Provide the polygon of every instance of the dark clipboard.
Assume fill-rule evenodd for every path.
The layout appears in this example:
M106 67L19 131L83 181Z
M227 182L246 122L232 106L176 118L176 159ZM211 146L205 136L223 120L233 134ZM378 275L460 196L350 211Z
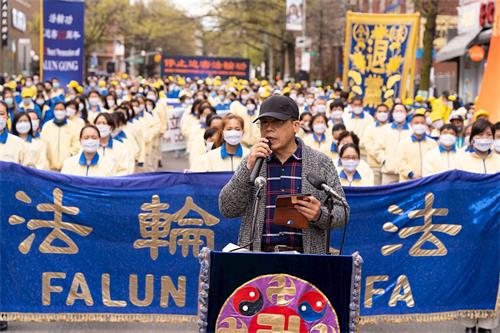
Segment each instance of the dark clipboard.
M297 200L310 196L310 194L295 194L291 195L279 195L276 199L276 206L274 216L274 224L280 225L296 229L309 229L309 222L300 212L296 210L294 206L297 202Z

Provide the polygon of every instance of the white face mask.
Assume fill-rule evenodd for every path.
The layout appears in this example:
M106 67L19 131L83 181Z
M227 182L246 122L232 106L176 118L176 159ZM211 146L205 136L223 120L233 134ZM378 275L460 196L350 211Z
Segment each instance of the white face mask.
M320 124L314 124L313 126L313 130L315 133L322 134L326 131L326 125L322 123L318 123Z
M93 106L94 107L99 105L100 101L100 99L98 98L92 97L94 98L90 98L89 101L90 106Z
M239 145L242 139L243 133L242 131L234 130L229 130L223 132L224 141L230 145L234 146Z
M153 94L148 94L147 97L147 99L151 100L156 102L156 96Z
M148 105L147 104L146 109L148 112L152 112L153 110L153 106L152 105Z
M426 122L428 126L431 126L432 124L432 120L428 115L426 118Z
M332 112L332 118L336 120L342 119L343 115L343 111L337 110L333 111Z
M495 139L494 144L494 148L497 153L500 153L500 139Z
M95 127L97 127L100 133L101 137L106 137L110 135L111 133L111 127L108 125L98 125Z
M386 122L388 119L389 114L386 112L377 112L376 115L377 120L380 122Z
M3 130L6 126L7 121L6 118L0 118L0 130Z
M82 140L81 143L82 148L84 152L91 153L96 153L100 145L100 140L88 139L86 140Z
M422 135L426 133L426 129L427 129L426 125L422 124L415 124L417 125L412 125L412 127L414 134L418 135Z
M396 123L402 123L406 120L406 116L404 112L394 112L393 114L393 118Z
M68 107L67 109L66 107L66 113L69 118L71 118L75 116L76 114L76 109L72 107Z
M439 130L444 124L444 121L443 120L440 120L433 122L433 126L434 128Z
M206 141L206 151L208 151L212 150L213 146L214 146L214 142L212 141Z
M326 111L326 105L320 104L316 105L315 108L316 112L321 113L325 113Z
M303 96L299 96L298 98L297 96L297 104L301 105L300 106L304 105L305 101L305 98Z
M247 110L251 112L255 111L256 107L254 104L247 104Z
M58 120L60 121L65 119L66 117L66 110L55 110L54 113L54 117Z
M22 121L24 122L18 122L16 125L16 129L18 133L23 134L29 133L30 129L31 131L31 126L29 122L28 122Z
M308 98L307 97L306 102L308 105L312 105L314 103L314 99L310 98Z
M450 147L454 146L456 142L456 136L451 134L442 134L439 139L439 141L443 146Z
M358 115L362 113L363 111L363 107L357 106L358 107L353 107L353 109L352 109L354 113L354 114Z
M481 152L486 152L491 149L491 148L493 144L493 139L485 138L481 138L483 139L475 139L473 140L473 144L474 148Z
M109 99L108 101L107 99L107 103L109 107L111 107L115 106L115 101L113 99Z
M39 128L40 120L36 119L32 119L31 121L32 123L33 131L37 131Z
M354 172L358 166L360 162L359 160L352 160L342 159L342 166L346 171L350 172Z

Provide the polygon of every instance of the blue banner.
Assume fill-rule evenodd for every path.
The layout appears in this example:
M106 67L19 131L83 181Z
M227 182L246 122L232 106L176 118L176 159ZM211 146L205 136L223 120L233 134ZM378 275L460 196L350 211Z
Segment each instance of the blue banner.
M84 65L84 27L85 5L83 0L44 0L42 9L43 17L41 28L42 34L41 48L42 60L42 74L44 80L59 79L61 87L65 87L72 79L82 84Z
M400 97L404 99L413 96L413 87L416 49L417 45L419 26L419 14L372 14L347 12L346 37L344 51L343 85L355 94L364 97L364 104L372 111L382 102L392 107L393 98Z
M174 321L194 320L197 310L199 264L197 256L202 247L207 246L220 250L229 242L236 242L240 221L220 216L217 203L218 193L232 175L225 173L200 174L160 173L101 179L68 176L1 162L0 169L0 313L6 314L8 319L24 320L109 320ZM348 225L344 255L359 251L364 260L361 300L361 312L364 321L413 319L434 320L470 315L491 317L496 309L499 278L499 247L500 175L479 175L454 171L415 181L383 187L346 189L352 215ZM339 232L335 232L331 246L338 248Z
M171 75L177 75L194 78L194 77L203 78L210 76L214 77L218 76L224 79L231 77L236 77L242 79L249 79L250 71L250 63L249 59L241 58L202 57L194 56L175 56L163 55L162 58L161 69L162 75L168 76Z

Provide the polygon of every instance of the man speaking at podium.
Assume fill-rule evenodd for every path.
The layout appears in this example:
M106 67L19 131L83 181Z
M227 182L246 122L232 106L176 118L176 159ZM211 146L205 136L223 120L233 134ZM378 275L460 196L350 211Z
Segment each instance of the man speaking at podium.
M229 182L224 186L219 196L219 210L226 217L243 217L239 233L238 246L247 247L254 251L270 252L293 251L310 254L326 254L329 248L328 236L331 229L344 226L350 210L345 202L345 196L332 160L324 154L305 145L296 135L300 129L298 105L288 96L272 96L262 103L258 117L255 121L260 128L261 138L253 147L249 156L245 157ZM275 218L276 198L284 195L295 195L291 207L302 216L306 226L292 228L285 223L276 223ZM330 187L330 191L338 199L329 209L323 204L327 198L327 194L321 188ZM254 207L256 192L261 193L261 200L257 200L258 205ZM314 186L309 181L313 176L318 184ZM258 175L257 182L249 179ZM346 207L340 205L337 201L343 201ZM262 189L257 191L257 186Z

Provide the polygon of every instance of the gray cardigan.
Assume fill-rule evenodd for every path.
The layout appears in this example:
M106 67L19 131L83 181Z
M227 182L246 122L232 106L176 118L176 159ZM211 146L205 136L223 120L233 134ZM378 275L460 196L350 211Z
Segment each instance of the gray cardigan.
M251 171L247 168L248 155L243 160L231 179L224 187L219 194L219 210L226 218L243 217L240 228L238 243L241 246L249 243L251 239L252 227L252 211L255 191L255 187L248 182ZM302 193L311 194L323 203L327 194L314 188L305 178L310 172L319 176L341 196L345 197L332 159L302 143ZM336 204L331 216L325 206L321 207L322 212L318 221L310 223L310 228L303 230L303 242L304 252L310 254L326 254L326 238L331 229L343 226L345 219L344 209L340 205ZM259 206L255 240L253 242L253 251L260 251L265 216L266 196L265 186L262 192L262 199ZM267 179L267 164L265 159L260 175ZM346 214L349 215L349 207Z

